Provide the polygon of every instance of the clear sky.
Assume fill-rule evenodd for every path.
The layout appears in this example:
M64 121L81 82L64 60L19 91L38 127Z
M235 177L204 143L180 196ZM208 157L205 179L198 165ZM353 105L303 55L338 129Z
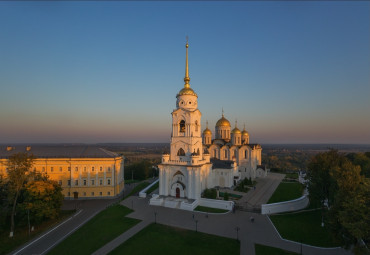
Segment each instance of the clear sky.
M220 117L222 106L233 127L236 118L240 129L245 122L252 143L370 143L370 2L331 1L327 2L286 1L185 2L174 1L156 2L103 1L11 2L0 1L0 143L35 142L170 142L171 112L175 107L176 94L183 86L185 59L185 36L189 36L189 63L191 86L198 94L198 103L202 116L202 130L207 119L212 130Z

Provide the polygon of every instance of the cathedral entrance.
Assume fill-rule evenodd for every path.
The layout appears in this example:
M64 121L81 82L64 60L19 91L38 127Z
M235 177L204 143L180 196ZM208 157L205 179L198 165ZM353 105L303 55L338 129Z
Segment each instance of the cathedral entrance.
M180 189L178 188L176 188L176 198L180 198Z

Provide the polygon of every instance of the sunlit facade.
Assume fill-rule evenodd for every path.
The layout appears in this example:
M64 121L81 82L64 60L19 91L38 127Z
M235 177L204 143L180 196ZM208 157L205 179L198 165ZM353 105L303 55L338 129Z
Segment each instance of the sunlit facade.
M185 71L184 86L177 95L176 106L172 113L172 128L170 148L170 152L163 155L161 164L159 164L159 197L152 197L151 204L167 206L165 204L170 202L163 197L170 197L192 199L199 199L204 189L217 187L230 188L236 184L242 177L250 177L253 179L260 176L265 176L266 172L261 167L261 153L262 147L258 144L249 144L249 133L244 129L242 133L236 126L232 132L230 122L223 116L217 123L215 129L216 132L215 139L212 139L212 132L207 127L202 134L201 127L201 119L202 115L198 108L198 96L190 86L188 63L188 43L186 43L186 66Z
M91 199L114 198L121 194L124 188L124 162L123 157L102 148L84 145L68 146L59 145L49 146L36 145L34 146L19 146L6 146L0 147L0 175L6 176L7 172L7 162L9 157L15 153L22 152L32 153L36 157L32 169L40 173L47 174L49 178L56 181L61 185L63 194L66 199Z

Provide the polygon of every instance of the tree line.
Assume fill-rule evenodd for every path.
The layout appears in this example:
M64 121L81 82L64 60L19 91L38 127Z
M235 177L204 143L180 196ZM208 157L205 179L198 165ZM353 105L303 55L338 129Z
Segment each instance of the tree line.
M370 157L370 153L351 153L346 155L335 150L330 151L318 154L312 158L308 165L308 169L306 177L308 181L307 185L309 193L310 202L321 206L325 215L326 222L334 237L342 243L347 248L352 247L356 254L369 254L370 230L370 181L369 177Z
M19 226L26 225L29 221L33 225L38 224L47 219L53 219L58 217L63 200L62 188L56 181L50 180L46 174L42 174L32 170L35 158L32 154L24 153L17 153L9 157L6 164L7 172L6 176L0 176L0 230L3 231L8 227L10 228L9 238L14 236L15 225Z

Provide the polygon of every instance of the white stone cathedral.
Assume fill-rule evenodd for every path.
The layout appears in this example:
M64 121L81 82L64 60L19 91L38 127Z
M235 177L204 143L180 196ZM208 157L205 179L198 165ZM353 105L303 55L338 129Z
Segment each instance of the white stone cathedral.
M255 178L265 176L266 172L263 166L261 166L261 146L258 144L249 144L249 133L244 129L242 133L236 126L231 132L231 126L229 121L225 118L223 114L221 119L217 121L215 132L215 139L212 140L212 132L207 127L202 134L201 127L201 113L198 108L198 96L190 86L189 82L188 55L188 43L186 43L186 53L185 84L183 89L181 89L177 95L176 108L172 113L172 128L170 150L169 154L165 153L162 157L162 161L159 167L159 196L164 197L183 198L193 200L199 199L204 189L217 187L226 188L230 188L235 185L238 181L246 177ZM152 198L153 201L159 197Z

